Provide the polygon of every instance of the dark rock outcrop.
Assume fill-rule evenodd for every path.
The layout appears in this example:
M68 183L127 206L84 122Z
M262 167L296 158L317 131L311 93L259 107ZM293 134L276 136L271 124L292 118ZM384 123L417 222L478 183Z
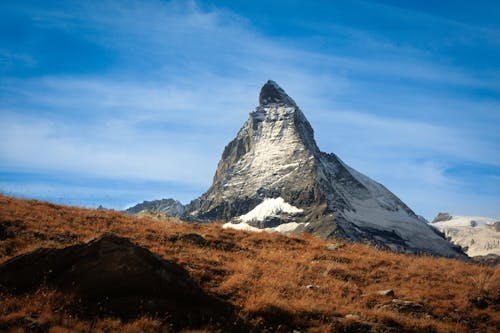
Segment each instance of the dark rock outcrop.
M261 89L259 96L259 105L276 104L281 104L293 106L296 106L295 102L287 95L285 91L272 80L268 80Z
M218 322L225 322L219 318L230 318L228 326L223 330L230 330L235 320L232 307L225 302L204 292L180 265L165 260L126 239L111 235L108 235L88 243L59 249L41 248L14 258L0 265L0 291L17 294L33 291L42 286L46 286L67 292L75 293L82 302L79 307L83 306L80 316L116 316L126 320L145 314L162 318L168 318L168 322L175 327L199 327L207 324L216 318Z
M436 216L431 223L435 223L439 222L448 221L452 219L454 217L447 213L439 212Z
M0 240L6 240L4 239L8 238L8 234L7 229L3 224L4 223L0 222Z
M472 261L479 264L487 266L499 266L500 264L500 256L499 256L495 254L486 254L488 255L474 256L472 257Z

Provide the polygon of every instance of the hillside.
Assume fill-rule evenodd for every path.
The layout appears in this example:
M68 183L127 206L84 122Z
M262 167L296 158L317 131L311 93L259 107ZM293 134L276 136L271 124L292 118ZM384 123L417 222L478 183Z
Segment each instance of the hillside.
M163 313L135 314L108 316L98 312L92 315L87 312L87 305L70 293L42 286L36 290L15 296L5 291L0 296L0 331L43 331L57 332L80 331L107 332L171 331L198 332L225 331L229 321L235 331L322 332L471 332L496 332L500 330L500 268L485 267L453 259L411 256L389 252L364 245L332 240L325 241L309 235L300 237L269 233L256 233L222 228L220 224L179 223L176 219L161 221L130 216L117 212L68 207L32 200L23 200L0 196L0 263L41 247L61 249L93 240L106 233L127 238L137 251L174 264L185 270L200 290L233 311L235 317L215 317L199 327L182 328L182 322L173 322L176 317ZM86 278L98 280L101 276L90 276Z

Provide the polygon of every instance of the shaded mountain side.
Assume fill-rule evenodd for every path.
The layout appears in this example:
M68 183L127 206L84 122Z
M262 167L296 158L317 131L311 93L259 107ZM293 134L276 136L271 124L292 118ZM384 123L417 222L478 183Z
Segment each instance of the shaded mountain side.
M229 220L240 229L246 226L294 225L296 233L312 233L326 238L339 237L355 241L368 241L395 250L412 253L425 253L442 256L465 258L464 254L423 221L396 196L383 186L345 164L338 156L321 152L315 142L313 129L303 113L293 100L274 81L269 81L262 87L259 97L259 104L231 142L225 147L211 186L204 194L187 205L182 219L194 221ZM242 221L242 216L255 209L259 210L266 200L280 198L302 212L301 216L282 214L276 209L269 210L269 216L254 221Z

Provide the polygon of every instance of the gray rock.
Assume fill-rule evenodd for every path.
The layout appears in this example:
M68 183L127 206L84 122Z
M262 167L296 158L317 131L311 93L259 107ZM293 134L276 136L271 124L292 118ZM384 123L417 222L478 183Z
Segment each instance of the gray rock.
M435 217L431 223L435 223L439 222L448 221L452 219L453 217L448 213L439 212L436 217Z
M354 314L346 314L344 318L346 319L359 320L362 318L358 315Z
M389 296L394 297L395 295L394 291L391 289L387 289L389 290L382 290L377 292L378 295L385 296Z
M328 245L327 243L327 249L331 251L334 251L341 247L340 244L333 243L329 243Z
M170 199L165 199L149 201L144 201L141 203L129 208L124 211L127 213L133 215L135 215L143 211L159 212L160 213L166 214L172 217L179 217L183 214L185 209L184 205L180 202L176 200L168 198Z
M396 311L403 313L416 314L420 314L425 312L425 308L424 308L423 304L411 300L393 299L389 307Z
M319 287L318 285L310 284L312 285L308 285L307 284L306 289L312 290L316 290L320 288Z

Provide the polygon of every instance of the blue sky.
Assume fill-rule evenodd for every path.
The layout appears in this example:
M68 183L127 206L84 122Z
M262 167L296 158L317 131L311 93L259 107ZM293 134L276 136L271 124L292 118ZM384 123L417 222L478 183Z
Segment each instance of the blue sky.
M86 206L102 205L120 209L144 199L174 197L186 203L208 189L224 146L231 140L257 103L259 89L268 78L277 81L301 107L315 130L316 141L323 151L336 153L348 164L388 187L419 214L431 219L438 211L500 218L500 19L499 1L266 1L65 1L1 1L0 11L0 190L5 194Z

